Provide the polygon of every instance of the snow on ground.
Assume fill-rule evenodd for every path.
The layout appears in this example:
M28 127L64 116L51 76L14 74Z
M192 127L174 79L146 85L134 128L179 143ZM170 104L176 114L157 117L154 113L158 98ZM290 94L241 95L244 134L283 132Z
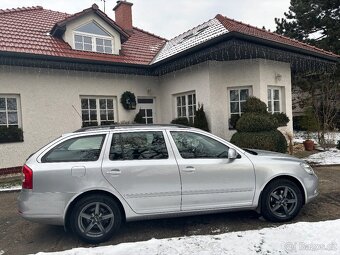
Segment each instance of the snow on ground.
M334 145L334 148L331 148L327 151L322 151L318 153L312 155L303 159L310 163L320 165L329 165L340 164L340 150L336 149ZM340 139L340 132L331 132L327 134L326 135L325 139L331 143L336 144ZM298 132L294 131L294 143L303 143L303 141L307 139L307 133L302 131ZM318 144L318 140L316 131L310 134L310 135L315 144ZM322 148L318 146L317 149L322 149Z
M336 149L330 149L330 150L317 153L309 156L309 157L303 159L310 163L312 163L318 165L329 165L340 164L340 150Z
M22 189L22 186L20 185L16 185L14 186L10 186L6 187L6 186L4 187L0 187L0 192L16 191L18 191ZM0 254L1 255L1 252Z
M275 228L266 228L258 230L253 230L227 233L219 235L208 235L184 237L167 239L152 239L148 241L131 243L122 243L117 245L92 248L78 248L66 251L53 253L37 253L40 255L46 254L55 255L130 255L134 254L145 255L159 254L160 255L175 255L179 254L183 255L196 254L194 255L232 254L239 255L267 254L275 255L292 254L301 255L305 254L312 255L324 255L340 254L340 218L339 220L309 223L305 222L283 225Z

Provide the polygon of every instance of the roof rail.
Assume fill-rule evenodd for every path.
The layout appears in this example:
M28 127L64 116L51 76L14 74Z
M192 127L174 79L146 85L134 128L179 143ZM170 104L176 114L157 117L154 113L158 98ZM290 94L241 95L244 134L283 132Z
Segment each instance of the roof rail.
M122 128L129 128L148 127L170 127L187 128L191 128L188 126L177 124L114 124L112 125L93 126L84 127L74 131L74 133L81 132L91 131L104 129L105 130L109 129Z

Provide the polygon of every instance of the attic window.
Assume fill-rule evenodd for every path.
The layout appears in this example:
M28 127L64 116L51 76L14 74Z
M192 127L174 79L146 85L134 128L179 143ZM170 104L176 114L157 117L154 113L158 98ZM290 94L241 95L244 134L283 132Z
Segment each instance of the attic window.
M112 54L113 52L113 40L112 36L103 29L93 21L77 28L74 32L74 48L77 50L91 51L103 53Z

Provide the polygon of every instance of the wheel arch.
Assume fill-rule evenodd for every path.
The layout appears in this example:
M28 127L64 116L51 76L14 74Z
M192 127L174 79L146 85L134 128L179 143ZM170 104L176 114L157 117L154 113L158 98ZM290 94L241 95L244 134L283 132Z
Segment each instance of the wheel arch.
M125 210L122 203L121 202L115 195L107 191L103 190L91 190L82 193L77 196L71 201L66 210L64 220L64 226L66 230L70 229L70 220L72 211L76 203L83 198L87 196L97 194L95 195L100 195L107 196L113 199L117 204L121 213L123 222L124 221L126 221L126 215Z
M303 201L302 202L304 206L306 199L306 197L307 193L301 181L296 177L289 175L278 175L280 176L276 176L263 185L260 193L259 196L258 206L256 210L257 211L259 212L261 209L261 202L264 189L271 183L274 181L279 180L287 180L291 181L295 184L297 185L302 194Z

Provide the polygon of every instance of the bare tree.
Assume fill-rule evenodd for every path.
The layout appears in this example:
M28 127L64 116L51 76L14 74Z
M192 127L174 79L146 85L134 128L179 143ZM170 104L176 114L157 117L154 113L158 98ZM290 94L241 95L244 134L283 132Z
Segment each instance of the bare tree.
M318 125L318 136L319 144L324 148L326 148L329 142L327 135L330 131L335 130L339 122L340 94L340 86L339 81L334 74L325 74L319 75L312 74L314 75L295 76L293 80L293 93L295 94L293 102L293 107L303 109L307 107L311 107L313 108Z

